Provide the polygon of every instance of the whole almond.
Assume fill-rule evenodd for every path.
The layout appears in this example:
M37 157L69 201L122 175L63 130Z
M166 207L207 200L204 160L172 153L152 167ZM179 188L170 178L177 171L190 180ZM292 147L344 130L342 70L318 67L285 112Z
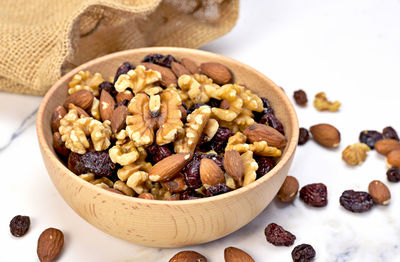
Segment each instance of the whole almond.
M126 100L130 101L134 96L131 91L127 90L123 92L119 92L116 96L116 101L117 103L121 103Z
M203 184L206 184L212 186L217 184L221 184L225 182L225 178L224 173L218 165L212 160L207 158L203 158L200 163L200 177Z
M172 193L178 193L183 191L187 189L183 175L180 175L175 178L171 180L163 182L161 182L161 186L165 189Z
M201 72L208 76L209 77L216 83L220 85L226 84L230 82L232 78L232 74L231 73L227 67L219 63L211 62L207 62L209 63L202 63L200 66Z
M53 132L53 146L56 152L63 156L68 156L69 152L69 151L65 146L64 142L62 141L61 136L59 132L55 132L54 134Z
M374 147L377 152L381 154L386 155L389 153L394 150L399 150L400 148L400 142L394 139L382 139L376 142Z
M378 180L373 180L369 185L368 189L369 193L372 197L374 202L381 205L388 205L391 198L390 190L388 188L384 183Z
M153 166L150 168L149 173L149 179L154 182L165 181L170 179L182 169L190 159L190 154L184 153L178 153L167 157L158 162Z
M247 136L247 140L252 143L261 141L265 141L267 142L269 146L271 146L279 148L285 147L287 143L286 139L280 132L273 128L264 124L260 124L256 123L248 127L243 133Z
M66 109L62 106L57 106L59 107L56 107L52 114L51 123L51 127L53 132L57 132L59 127L60 127L60 122L61 120L67 113Z
M181 75L190 75L190 71L185 67L181 64L177 62L172 61L171 64L171 69L178 79Z
M336 147L339 145L340 141L340 132L333 126L329 124L318 124L311 127L310 126L310 131L312 134L315 141L321 145L327 147Z
M118 132L126 126L126 118L128 114L128 109L126 106L120 105L122 106L118 106L113 112L111 116L111 128L113 133L117 133Z
M244 167L242 159L239 153L235 150L230 150L226 152L225 153L223 162L226 173L230 176L240 185L242 185L242 179L244 175Z
M279 191L278 190L277 198L282 202L289 202L293 201L296 197L299 188L299 184L296 178L292 176L287 176Z
M78 106L77 106L73 104L69 104L69 110L74 109L77 111L79 117L90 117L88 113L84 110Z
M50 262L54 260L59 254L62 249L64 242L64 237L63 233L59 230L54 228L49 228L44 231L43 231L39 237L38 241L37 250L37 254L41 262Z
M196 74L200 73L200 70L198 66L191 60L186 58L182 58L181 61L184 66L188 69L191 74Z
M67 97L64 103L64 107L67 108L68 108L69 104L73 104L77 106L83 108L81 109L87 110L91 107L93 102L94 96L90 91L84 90L80 90Z
M188 250L189 251L183 251L179 252L172 257L169 261L170 262L207 262L207 260L204 256L197 252Z
M114 99L107 91L103 90L101 92L100 98L100 102L99 109L101 118L103 121L107 120L111 120L112 115L114 110L115 103Z
M172 71L172 70L166 67L150 63L146 62L145 62L141 64L148 69L149 69L157 71L161 74L162 78L161 83L167 87L171 85L171 84L176 85L177 83L177 79L175 75Z
M389 152L386 157L386 162L389 168L394 167L400 168L400 150L394 150L390 152Z
M254 262L255 260L248 254L242 250L238 248L233 247L229 247L224 250L224 256L225 262Z
M138 198L145 199L154 200L156 199L154 195L150 193L144 192L146 193L140 193L142 194L138 195Z

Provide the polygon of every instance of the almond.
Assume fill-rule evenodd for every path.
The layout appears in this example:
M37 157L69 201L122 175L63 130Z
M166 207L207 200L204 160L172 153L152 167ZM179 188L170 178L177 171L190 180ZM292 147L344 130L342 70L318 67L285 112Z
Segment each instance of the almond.
M254 262L255 260L248 254L242 250L238 248L233 247L229 247L224 250L224 254L225 262Z
M181 75L189 75L191 74L189 70L181 64L173 61L171 63L171 69L178 79Z
M199 253L194 251L186 250L188 251L182 251L174 255L169 261L170 262L207 262L207 261L206 257L205 257Z
M277 196L280 201L283 202L289 202L293 201L296 197L299 188L299 184L296 178L292 176L287 176L279 191L278 192Z
M279 148L285 147L287 143L286 139L280 132L273 128L264 124L260 124L256 123L248 127L243 133L247 136L247 140L252 143L261 141L265 141L267 142L269 146L271 146Z
M146 62L145 62L141 64L148 69L149 69L157 71L162 75L162 78L161 83L165 86L167 87L172 84L175 85L177 84L177 79L174 73L169 68L162 66Z
M394 150L390 152L389 152L386 157L386 162L389 167L390 168L394 166L395 167L400 168L400 150Z
M149 171L149 179L154 182L163 181L169 180L171 178L176 174L181 171L181 170L189 160L190 158L190 154L184 153L178 153L167 157L158 162L153 166L151 168Z
M184 66L189 70L191 74L199 74L200 72L200 70L198 66L191 60L186 58L182 58L181 61Z
M145 199L154 200L156 199L154 195L150 193L144 192L146 193L142 193L137 197L140 198Z
M386 155L391 152L391 151L400 149L400 142L394 139L383 139L378 141L377 141L374 147L377 152L381 154Z
M202 183L208 185L212 186L217 184L221 184L225 182L225 178L224 173L218 165L212 160L207 158L203 158L200 163L200 176Z
M183 191L186 190L187 186L186 187L185 181L183 175L180 175L178 176L172 180L164 182L161 182L161 186L165 189L172 193L178 193Z
M131 91L127 90L123 92L119 92L116 96L116 101L117 103L121 103L126 100L130 101L134 96Z
M220 63L209 62L207 63L202 63L200 66L201 72L203 73L209 77L216 83L220 85L226 84L230 82L232 78L232 75L228 68Z
M114 110L115 103L114 99L107 91L103 90L101 92L100 99L100 103L99 107L101 119L104 121L107 120L111 120L112 114Z
M50 262L54 260L59 254L62 249L64 242L64 237L63 233L59 230L54 228L48 228L39 236L37 248L37 254L41 262Z
M239 153L235 150L230 150L226 152L225 153L223 163L227 174L233 178L241 187L242 184L242 179L244 175L244 167L242 159Z
M117 133L118 132L126 126L126 118L128 114L128 109L127 107L122 105L123 106L118 106L113 112L111 116L111 128L113 133Z
M64 103L64 107L67 108L68 108L69 104L73 104L77 106L83 108L81 109L87 110L91 107L93 102L94 96L90 91L84 90L80 90L67 97Z
M90 117L90 115L84 110L78 106L77 106L73 104L69 104L69 110L74 109L77 111L79 117Z
M327 147L336 147L339 145L340 141L340 132L333 126L329 124L319 124L311 127L310 126L310 131L312 134L315 141L321 145Z
M57 106L53 112L51 122L51 127L53 132L57 132L59 128L60 124L60 120L67 114L67 112L65 108L61 106Z
M390 190L388 188L384 183L378 180L373 180L369 185L368 189L369 193L372 197L374 202L383 205L388 205L391 198Z

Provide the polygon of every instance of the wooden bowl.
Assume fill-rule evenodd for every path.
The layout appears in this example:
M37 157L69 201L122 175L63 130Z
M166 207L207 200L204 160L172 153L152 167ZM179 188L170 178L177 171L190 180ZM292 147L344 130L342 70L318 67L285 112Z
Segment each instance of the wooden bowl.
M37 132L42 156L50 177L58 191L72 209L91 224L109 234L141 245L159 247L174 247L198 244L215 240L225 236L241 228L262 212L275 196L287 175L298 141L298 120L292 104L280 87L256 70L235 60L209 52L191 49L164 47L144 48L120 52L101 57L81 65L64 76L48 91L39 108L37 120ZM219 62L231 69L234 74L236 82L244 84L256 93L269 99L277 116L283 124L288 142L280 160L274 168L264 176L247 186L221 195L202 199L179 201L170 201L148 200L125 196L110 192L95 186L83 180L70 171L58 158L52 146L51 115L56 106L63 104L67 95L68 83L75 74L82 70L88 70L93 73L99 72L106 78L114 75L119 65L126 61L137 64L149 53L171 54L178 58L187 57L199 64L203 62Z

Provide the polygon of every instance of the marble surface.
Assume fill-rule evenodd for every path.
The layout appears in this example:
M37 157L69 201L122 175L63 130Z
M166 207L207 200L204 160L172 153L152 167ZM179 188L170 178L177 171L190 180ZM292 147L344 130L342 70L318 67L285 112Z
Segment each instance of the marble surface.
M321 113L316 111L311 104L304 108L296 107L301 126L308 127L314 124L324 122L333 124L341 131L342 141L339 148L331 150L320 147L312 141L298 148L290 173L298 179L301 186L315 182L324 182L328 188L328 206L323 208L309 208L297 198L292 204L284 204L274 201L253 221L238 231L224 238L207 244L176 249L161 249L138 246L109 236L93 227L72 211L58 194L50 181L40 155L35 128L35 113L42 97L37 97L0 93L0 160L2 183L0 194L2 209L0 220L0 261L38 261L36 255L36 244L39 234L47 227L61 228L65 234L65 247L58 261L108 261L117 262L140 261L166 261L180 250L189 249L199 251L208 257L210 261L223 261L223 249L228 246L236 246L248 252L257 261L291 261L292 247L275 247L265 241L264 227L271 222L279 223L298 237L295 244L308 243L313 245L317 253L316 261L344 262L349 261L400 261L400 185L386 181L384 158L373 151L368 153L367 161L359 167L349 167L341 159L341 151L349 144L357 142L359 132L364 129L381 129L390 124L400 132L399 104L400 92L400 0L356 0L352 1L338 0L318 1L302 0L269 1L243 0L237 26L227 35L202 47L202 49L222 54L246 63L259 70L285 89L290 98L296 89L305 89L311 101L316 92L325 91L330 99L342 101L342 106L339 113ZM376 206L369 213L353 214L343 209L339 204L339 196L345 189L366 190L372 179L379 179L388 185L393 196L389 206ZM30 215L31 227L27 235L18 239L10 236L8 223L15 214Z

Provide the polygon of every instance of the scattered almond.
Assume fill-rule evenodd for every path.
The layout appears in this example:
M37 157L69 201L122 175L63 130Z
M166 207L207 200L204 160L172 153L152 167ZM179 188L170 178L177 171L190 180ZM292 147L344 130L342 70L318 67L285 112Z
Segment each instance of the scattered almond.
M221 184L225 182L225 177L223 172L219 166L212 160L207 158L205 158L201 160L200 165L200 177L203 184L206 184L212 186L217 184Z
M321 145L327 147L336 147L339 145L340 141L340 132L333 126L329 124L318 124L311 127L310 126L310 131L312 134L315 141Z
M287 176L279 191L278 192L277 196L280 201L283 202L289 202L293 201L296 197L299 188L299 184L296 178L292 176Z
M268 145L273 147L282 148L286 146L287 142L286 138L278 131L275 129L271 127L264 124L260 124L256 123L248 127L243 133L247 136L247 140L252 143L261 141L265 141L269 144Z
M53 112L51 122L51 127L53 132L58 132L58 130L60 126L60 121L67 113L66 109L64 107L60 106L57 106Z
M208 62L206 63L202 63L200 66L201 72L208 76L209 77L216 83L220 85L226 84L230 82L232 78L232 75L227 67L219 63L212 62Z
M171 178L181 170L186 164L190 158L190 154L182 153L178 153L169 156L163 159L150 168L149 173L149 179L154 182L163 181L165 181Z
M103 90L101 91L100 100L100 114L101 118L103 121L107 120L111 120L112 115L114 110L115 103L114 99L107 91Z
M154 70L159 72L162 76L162 78L161 83L166 86L175 85L177 84L177 79L174 73L169 68L162 66L146 62L142 63L142 65L143 65L148 69Z
M138 195L138 198L146 199L151 200L155 200L156 198L153 194L145 192L146 193L142 193Z
M369 193L372 197L374 202L381 205L388 205L391 198L390 190L388 188L384 183L378 180L373 180L369 185L368 189Z
M389 168L394 167L400 168L400 150L394 150L390 152L389 152L386 157L386 162Z
M224 250L224 256L225 262L254 262L255 260L248 254L242 250L238 248L233 247L229 247Z
M196 74L200 73L200 70L198 66L191 60L186 58L182 58L181 61L184 66L189 70L191 74Z
M126 100L130 101L134 96L131 91L127 90L126 90L122 92L119 92L116 96L116 101L117 103L121 103Z
M122 105L123 106L118 106L113 112L111 116L111 128L113 133L117 133L118 132L126 126L126 118L128 114L128 109L127 107Z
M59 230L54 228L49 228L44 231L43 231L39 237L38 241L37 250L37 254L41 262L50 262L54 260L59 254L62 249L64 242L64 237L63 233Z
M374 147L377 152L381 154L386 155L389 153L394 150L399 150L400 148L400 142L394 139L382 139L376 142Z
M194 251L189 251L182 251L174 255L169 261L170 262L207 262L207 261L206 257L205 257L199 253Z
M233 178L239 185L242 185L242 179L244 175L244 167L242 159L239 153L235 150L230 150L226 152L225 153L223 163L227 174Z
M184 66L181 64L177 62L172 61L171 64L171 69L178 79L181 75L189 75L191 74L189 70Z
M187 189L183 175L180 175L175 178L171 180L165 182L161 182L161 186L165 189L172 193L178 193L183 191Z
M93 102L94 96L90 91L84 90L79 90L66 98L64 105L65 108L68 108L69 104L73 104L77 106L83 108L81 109L87 110L91 107Z

